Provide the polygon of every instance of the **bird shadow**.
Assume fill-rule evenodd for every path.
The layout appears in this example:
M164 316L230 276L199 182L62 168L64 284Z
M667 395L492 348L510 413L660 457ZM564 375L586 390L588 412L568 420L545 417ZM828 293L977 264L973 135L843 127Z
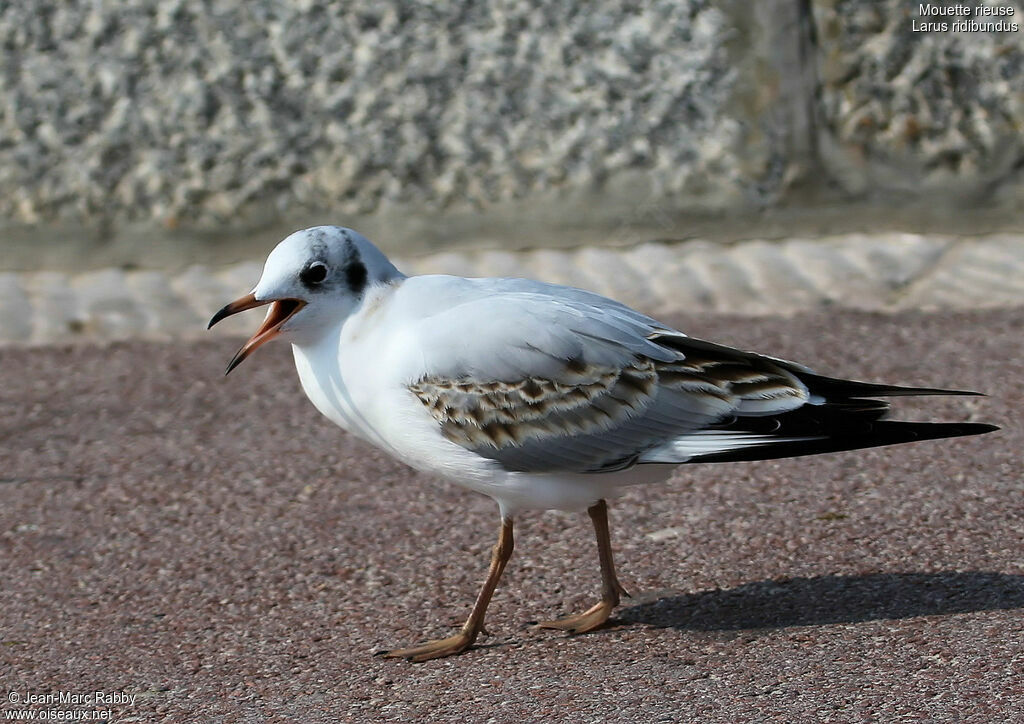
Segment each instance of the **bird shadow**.
M929 573L883 573L848 576L832 575L751 582L734 588L671 596L647 595L639 597L648 601L617 611L617 623L642 623L653 627L714 632L824 625L1007 609L1024 608L1024 576L979 571L947 572Z

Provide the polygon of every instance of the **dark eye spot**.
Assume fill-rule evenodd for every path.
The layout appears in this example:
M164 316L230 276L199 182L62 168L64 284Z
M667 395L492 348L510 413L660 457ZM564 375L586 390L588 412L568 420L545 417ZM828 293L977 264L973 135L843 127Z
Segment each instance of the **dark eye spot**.
M308 286L316 285L322 283L326 278L328 270L326 265L321 262L314 262L303 270L300 274L301 281Z

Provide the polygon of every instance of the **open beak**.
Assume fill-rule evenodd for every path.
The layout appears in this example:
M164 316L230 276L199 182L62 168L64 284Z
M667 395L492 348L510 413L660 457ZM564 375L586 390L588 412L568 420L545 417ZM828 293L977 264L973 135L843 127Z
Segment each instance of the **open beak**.
M229 373L252 353L255 349L278 335L283 324L307 304L300 299L257 300L252 293L226 305L213 316L208 325L208 329L223 319L240 312L269 304L270 308L263 323L255 333L237 352L228 365L224 375Z

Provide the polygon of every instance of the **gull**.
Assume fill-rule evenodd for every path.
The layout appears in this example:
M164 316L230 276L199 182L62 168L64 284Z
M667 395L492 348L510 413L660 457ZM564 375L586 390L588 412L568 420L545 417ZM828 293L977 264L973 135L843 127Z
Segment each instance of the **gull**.
M486 610L513 549L513 519L526 510L587 511L594 527L602 585L600 600L587 611L537 625L579 634L603 626L626 592L617 577L612 557L606 501L628 486L667 480L678 464L773 459L983 433L999 429L989 424L903 422L883 419L889 405L878 397L909 395L977 395L964 391L882 385L822 376L797 363L692 338L618 302L587 291L520 278L467 278L443 275L405 276L364 236L346 227L321 226L294 232L274 248L253 291L216 312L208 326L244 310L270 305L263 323L228 363L226 375L263 344L277 337L290 342L301 386L312 404L333 423L420 471L447 479L492 498L499 508L500 525L487 576L465 625L452 636L381 653L421 661L457 654L471 647L483 630Z

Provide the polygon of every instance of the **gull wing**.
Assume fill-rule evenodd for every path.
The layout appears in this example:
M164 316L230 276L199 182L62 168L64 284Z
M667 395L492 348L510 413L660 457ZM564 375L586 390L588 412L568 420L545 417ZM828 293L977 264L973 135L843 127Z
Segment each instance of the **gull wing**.
M921 423L884 420L889 404L873 398L909 395L975 395L964 391L874 384L824 377L796 363L693 339L623 305L588 292L529 280L464 280L459 303L428 315L418 327L419 371L406 385L436 420L446 438L515 472L608 472L646 463L714 462L779 458L989 432L999 428L977 423Z
M419 322L420 373L406 385L437 421L446 438L513 471L599 472L627 468L668 443L693 435L740 416L762 417L792 411L808 402L810 394L794 370L773 359L720 347L714 355L679 348L679 342L690 339L624 306L590 293L521 280L466 280L479 286L458 303ZM707 439L710 449L721 450L724 439ZM739 433L740 437L764 440L766 433ZM737 433L726 441L734 448Z

